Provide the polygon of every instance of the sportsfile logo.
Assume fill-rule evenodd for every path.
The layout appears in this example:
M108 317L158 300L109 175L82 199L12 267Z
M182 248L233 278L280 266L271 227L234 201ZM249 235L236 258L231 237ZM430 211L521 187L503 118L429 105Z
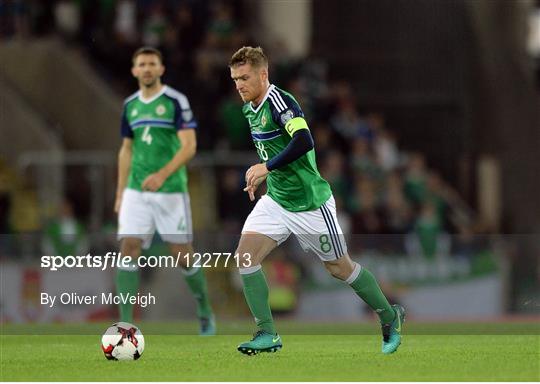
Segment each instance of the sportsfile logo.
M71 256L53 256L45 255L41 257L41 267L53 271L57 271L64 268L95 268L103 270L110 268L117 268L127 270L133 270L139 268L176 268L180 267L191 268L208 268L221 266L226 267L248 268L252 266L252 259L250 253L238 254L217 252L213 252L186 254L179 253L175 256L169 255L146 256L142 255L135 259L130 256L124 256L120 253L108 252L104 255L92 255L89 253L85 255Z
M114 267L124 269L129 269L132 265L133 261L130 255L122 257L120 252L118 255L116 252L109 252L104 255L90 255L92 254L74 256L70 255L66 256L53 256L45 255L41 257L41 268L49 269L51 271L56 271L63 268L99 268L103 270Z

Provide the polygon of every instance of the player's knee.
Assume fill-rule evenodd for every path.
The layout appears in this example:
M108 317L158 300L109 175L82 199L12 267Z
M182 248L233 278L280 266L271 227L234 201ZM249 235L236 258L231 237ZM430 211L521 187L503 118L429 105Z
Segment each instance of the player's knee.
M170 247L170 251L171 251L173 255L177 256L177 255L181 257L182 258L193 257L194 251L192 246L189 242L188 244L171 244Z
M268 237L258 233L243 232L237 248L235 252L235 259L238 260L237 265L241 268L248 268L260 265L264 259L277 245L276 241Z
M346 280L347 277L343 271L338 267L340 266L334 266L328 267L327 265L327 269L330 274L335 278L339 279L340 280Z
M239 247L235 252L235 257L237 260L237 265L240 269L244 268L248 268L260 265L261 259L257 252L253 252Z
M329 261L331 262L326 262L324 263L327 270L333 277L344 281L351 275L352 271L351 266L347 263L345 263L337 261Z
M258 262L258 252L256 248L251 243L243 241L244 239L242 238L234 254L235 260L237 261L236 263L239 268L248 268L261 263Z
M140 239L132 238L126 238L122 239L121 247L122 255L125 256L130 256L133 258L138 258L140 254L141 250L141 247L142 243Z

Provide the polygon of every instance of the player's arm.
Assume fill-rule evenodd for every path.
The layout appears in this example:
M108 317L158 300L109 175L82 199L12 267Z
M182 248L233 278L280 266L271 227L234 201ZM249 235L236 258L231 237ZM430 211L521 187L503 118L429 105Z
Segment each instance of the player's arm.
M168 177L169 177L181 167L185 165L193 158L196 153L196 149L197 145L195 129L182 129L176 132L181 143L181 147L167 164L157 172L150 175L144 180L142 186L144 190L155 191L159 190Z
M251 167L246 174L246 182L247 186L251 186L254 182L256 180L267 175L270 171L281 168L297 160L311 150L314 146L314 142L309 130L307 123L303 117L296 117L289 120L285 125L285 129L292 138L288 145L277 155L265 163L258 164Z
M126 108L124 105L124 110L121 119L121 135L123 139L121 147L118 156L118 179L114 209L117 214L120 209L124 188L126 188L131 166L132 154L133 131L126 117Z
M281 168L298 159L314 148L314 142L307 125L307 123L303 117L297 117L288 121L285 127L286 131L293 137L285 149L266 163L266 167L270 171Z
M115 205L114 209L117 214L120 208L122 197L123 192L126 187L131 165L132 153L132 139L130 138L124 137L121 147L118 154L118 180L116 194Z

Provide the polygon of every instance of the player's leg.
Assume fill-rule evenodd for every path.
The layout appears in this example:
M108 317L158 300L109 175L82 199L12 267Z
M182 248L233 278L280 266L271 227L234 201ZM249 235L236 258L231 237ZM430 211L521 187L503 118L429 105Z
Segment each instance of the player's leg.
M401 342L401 324L404 322L405 314L403 307L396 305L391 306L382 291L376 279L372 273L351 260L347 253L335 260L325 260L324 263L327 270L336 278L346 282L351 286L356 293L370 308L376 312L379 317L381 323L383 336L383 342L382 349L383 353L391 353L396 351Z
M235 253L239 258L239 270L243 284L243 291L247 303L259 329L275 334L276 332L270 308L268 301L269 293L268 285L261 264L265 257L277 246L277 242L273 239L260 233L252 232L243 232L238 247Z
M138 268L134 262L130 266L123 268L119 267L116 272L116 288L118 294L134 296L138 293L140 280ZM134 261L140 256L141 252L142 240L138 238L123 238L121 241L121 245L120 250L122 255L127 256L131 256ZM119 305L120 317L120 321L132 323L133 317L133 305L129 301L123 302L121 301Z
M372 273L351 260L347 252L343 234L338 222L336 213L335 202L332 197L320 207L320 210L328 230L330 243L334 244L339 251L335 253L336 259L328 259L326 255L319 254L329 272L335 277L348 283L356 293L378 316L381 323L383 336L382 353L391 353L396 351L401 342L401 325L404 320L405 315L403 307L397 305L391 306L382 291L376 279Z
M244 296L257 325L258 330L252 339L239 345L238 350L245 354L252 355L261 352L274 352L282 348L281 337L277 335L269 303L269 288L261 264L265 257L282 242L286 240L290 233L281 221L282 208L265 194L258 202L248 217L244 225L241 238L235 254L239 256L239 271L242 279Z
M198 266L191 266L187 269L188 260L194 260L192 258L194 251L191 243L183 244L168 243L174 257L180 255L182 273L187 284L197 303L197 314L200 324L199 335L206 336L215 335L216 331L215 317L212 310L208 292L207 281L202 267Z
M245 354L252 355L262 352L275 352L282 347L281 338L277 333L275 327L269 303L269 287L264 273L261 264L265 257L278 245L277 241L258 232L243 232L237 249L235 254L239 255L239 270L243 285L243 292L247 303L256 323L258 329L251 340L242 343L238 346L238 350Z
M187 193L156 193L151 196L150 203L152 207L153 215L158 232L163 240L169 243L169 246L173 255L186 255L193 256L193 249L191 244L193 237L192 219L189 194ZM197 303L197 313L200 323L200 334L205 336L215 334L215 320L211 307L208 292L207 283L203 268L197 267L185 268L186 264L184 262L183 272L185 280L189 287ZM183 256L180 261L188 262Z
M346 282L351 286L360 298L365 301L368 306L377 313L382 324L389 323L393 321L395 317L395 312L382 292L379 285L371 272L366 269L361 267L358 263L352 261L347 253L334 260L325 260L324 264L326 268L333 277Z
M335 204L333 196L316 211L296 213L288 213L287 218L287 223L291 229L297 236L304 247L313 250L324 263L327 270L336 278L348 283L362 300L377 313L383 327L383 353L394 352L399 345L400 337L394 337L390 340L389 330L394 329L393 334L401 332L401 320L405 319L401 306L392 307L389 303L372 273L351 260L347 252L347 248L342 231L337 220ZM392 324L397 321L396 327L392 328Z
M119 214L119 219L118 238L121 242L120 250L122 257L130 256L132 260L132 264L125 268L118 268L116 272L116 284L117 294L137 295L139 287L139 271L136 262L141 253L141 248L148 248L155 230L148 205L143 198L143 192L127 189L124 192ZM128 299L128 302L119 304L120 314L120 321L132 322L133 318L133 304L130 304Z

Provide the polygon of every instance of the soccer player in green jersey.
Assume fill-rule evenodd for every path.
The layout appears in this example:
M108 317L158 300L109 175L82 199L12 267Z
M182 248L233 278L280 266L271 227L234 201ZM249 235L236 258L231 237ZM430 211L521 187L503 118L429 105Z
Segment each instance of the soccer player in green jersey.
M155 48L144 47L137 50L133 56L132 74L138 81L140 90L125 100L121 123L122 145L119 154L118 170L119 174L116 195L115 210L119 215L118 237L121 242L121 253L134 259L140 256L142 248L149 248L156 228L162 239L167 242L173 255L180 255L185 279L197 302L197 312L200 322L200 335L215 335L215 322L209 299L206 280L202 268L185 268L189 256L193 255L192 240L192 222L187 180L186 165L196 153L196 123L189 102L185 95L161 83L161 77L165 70L160 52ZM133 265L128 268L118 270L116 282L118 293L136 295L139 285L139 276L137 266ZM121 321L132 322L133 304L120 304Z
M268 301L269 290L261 265L262 260L292 233L296 235L305 251L310 249L318 255L331 275L347 283L379 316L383 332L382 352L386 354L395 352L401 343L401 327L405 316L404 309L398 305L391 306L382 292L374 276L369 271L350 259L336 215L335 202L329 185L320 175L316 166L314 144L302 110L292 95L269 83L267 58L261 48L243 47L234 54L229 62L230 74L244 103L243 112L249 123L252 137L261 162L249 168L246 174L246 191L253 202L256 188L266 179L268 191L257 203L245 222L237 250L241 260L240 272L243 283L245 297L258 328L252 339L239 345L238 350L245 354L252 355L262 352L275 352L282 348L281 338L276 331Z

